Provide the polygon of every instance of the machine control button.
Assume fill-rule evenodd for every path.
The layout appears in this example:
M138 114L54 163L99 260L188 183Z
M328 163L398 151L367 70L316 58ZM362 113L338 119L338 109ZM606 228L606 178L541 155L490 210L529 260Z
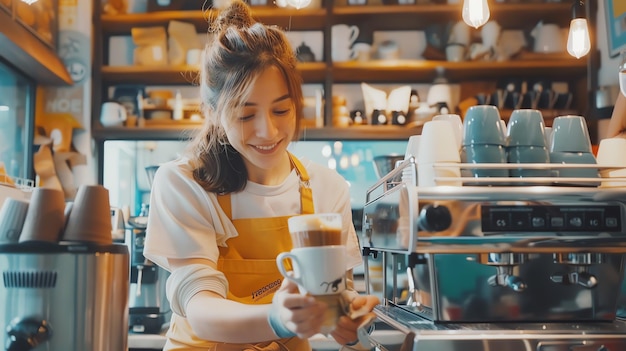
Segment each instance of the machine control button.
M559 228L563 227L565 222L563 217L553 217L550 219L550 223L551 227Z
M614 217L609 217L605 218L605 225L608 227L613 228L618 227L618 219Z
M426 231L432 232L436 232L445 230L449 228L452 222L452 216L449 209L446 206L434 204L436 205L428 205L424 206L420 212L418 222L418 227Z
M545 218L541 217L537 217L533 216L531 220L531 224L533 228L543 228L547 225L546 224Z

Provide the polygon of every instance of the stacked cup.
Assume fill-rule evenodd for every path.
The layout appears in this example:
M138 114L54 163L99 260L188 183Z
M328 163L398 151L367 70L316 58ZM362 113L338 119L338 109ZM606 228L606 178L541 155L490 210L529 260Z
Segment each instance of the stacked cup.
M100 185L81 185L78 190L66 224L62 239L63 241L94 243L104 245L112 245L112 240L111 208L109 201L109 193L107 189Z
M464 129L463 138L460 156L463 163L485 164L486 163L507 163L506 146L506 133L503 121L500 117L497 107L490 105L477 105L469 108L466 112L463 125ZM508 169L477 169L463 170L463 176L482 177L508 177Z
M549 163L549 152L546 144L545 129L542 113L538 110L530 109L519 109L512 112L507 128L507 159L509 163ZM550 169L523 169L510 169L510 177L550 177Z
M65 224L65 196L62 190L47 188L35 188L32 193L26 216L19 239L19 243L33 241L55 243L59 241Z
M346 239L343 235L341 214L333 213L322 213L289 217L288 225L294 248L288 252L281 252L276 259L278 269L285 278L293 281L298 285L300 293L312 295L317 299L325 302L328 306L320 333L328 334L334 329L339 318L343 312L341 305L341 294L346 288Z
M552 137L550 149L550 162L554 164L597 164L596 159L592 152L590 137L585 119L582 116L570 115L555 117L552 126ZM569 177L598 178L598 169L594 168L565 168L557 171L559 177Z
M420 140L420 145L417 152L417 162L418 178L417 182L420 187L426 187L440 185L461 185L460 178L460 167L455 165L447 166L437 166L438 163L460 163L460 157L458 149L458 144L455 136L454 127L452 123L446 120L431 120L424 124ZM450 181L438 181L437 178L450 178Z
M28 201L11 198L7 198L2 205L0 212L0 244L17 243L19 239L26 217L29 205Z

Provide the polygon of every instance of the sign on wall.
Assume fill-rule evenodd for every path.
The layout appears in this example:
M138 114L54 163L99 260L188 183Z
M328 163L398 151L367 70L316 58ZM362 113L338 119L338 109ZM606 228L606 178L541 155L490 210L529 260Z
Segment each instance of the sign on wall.
M607 28L608 46L610 56L613 57L619 55L621 49L626 47L626 0L606 0L606 4L605 8Z

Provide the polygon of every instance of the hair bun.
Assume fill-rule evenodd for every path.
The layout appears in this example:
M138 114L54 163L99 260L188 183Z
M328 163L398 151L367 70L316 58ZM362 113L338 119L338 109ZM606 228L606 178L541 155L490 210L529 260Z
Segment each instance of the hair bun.
M233 0L229 5L221 11L215 21L213 28L213 32L219 32L224 30L229 27L233 26L237 28L244 28L252 26L255 22L250 9L247 4L240 0Z

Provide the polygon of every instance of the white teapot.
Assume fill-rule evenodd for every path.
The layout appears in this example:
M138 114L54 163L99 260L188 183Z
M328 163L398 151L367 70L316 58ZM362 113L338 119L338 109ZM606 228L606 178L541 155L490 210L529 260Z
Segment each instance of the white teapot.
M556 24L549 23L544 25L543 21L539 21L530 34L534 39L534 51L540 53L556 53L565 51L565 44L563 41L560 27Z

